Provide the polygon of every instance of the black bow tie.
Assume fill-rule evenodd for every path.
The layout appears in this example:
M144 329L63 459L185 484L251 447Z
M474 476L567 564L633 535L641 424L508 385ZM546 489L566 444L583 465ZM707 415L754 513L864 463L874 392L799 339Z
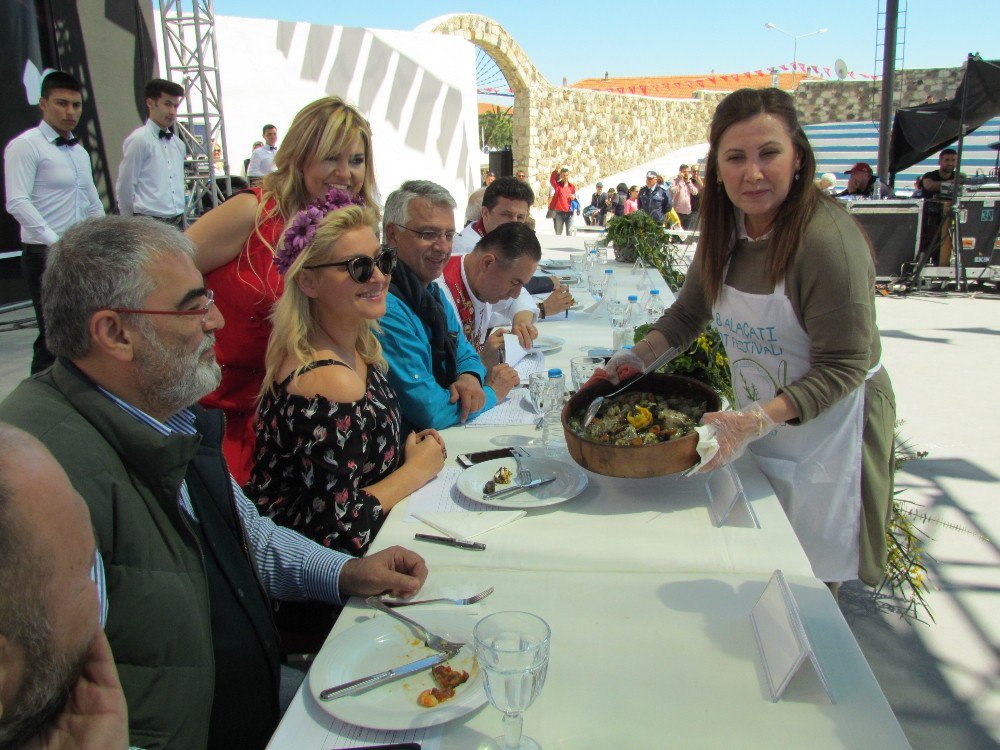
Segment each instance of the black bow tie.
M268 149L273 152L274 151L276 150L276 147L274 146L268 146Z
M77 144L77 140L74 138L69 138L69 139L59 136L53 140L53 144L59 147L65 146L69 147L73 147Z
M174 134L171 130L162 130L162 128L159 132L159 138L162 139L166 138L171 140Z

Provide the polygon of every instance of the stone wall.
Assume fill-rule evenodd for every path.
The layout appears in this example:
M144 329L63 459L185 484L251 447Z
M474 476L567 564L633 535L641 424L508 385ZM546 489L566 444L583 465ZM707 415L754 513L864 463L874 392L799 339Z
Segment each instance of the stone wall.
M462 36L486 51L498 65L515 95L513 114L513 143L514 171L523 169L538 193L535 204L545 203L549 174L555 166L566 164L572 171L572 181L581 185L594 182L605 175L624 170L680 148L706 141L710 119L717 103L725 95L707 91L689 99L671 99L626 95L553 86L547 82L522 49L498 22L483 16L456 13L427 24L434 32Z
M514 93L513 124L514 171L523 169L538 193L535 204L545 203L549 174L556 165L569 165L574 183L582 185L651 160L682 147L706 142L711 116L726 92L697 92L689 99L667 99L553 86L540 73L524 51L500 24L484 15L454 14L429 21L425 28L433 32L460 36L479 46L494 59ZM795 94L803 124L846 121L878 121L881 82L861 81L805 81ZM905 78L903 101L895 107L922 104L928 95L940 100L952 98L962 78L963 68L900 71Z
M852 121L878 121L881 95L881 81L805 81L800 86L796 94L797 107L804 124ZM923 103L929 95L939 101L949 99L954 96L964 74L964 66L957 68L917 69L897 72L897 76L903 77L903 101L894 103L895 108L914 106Z

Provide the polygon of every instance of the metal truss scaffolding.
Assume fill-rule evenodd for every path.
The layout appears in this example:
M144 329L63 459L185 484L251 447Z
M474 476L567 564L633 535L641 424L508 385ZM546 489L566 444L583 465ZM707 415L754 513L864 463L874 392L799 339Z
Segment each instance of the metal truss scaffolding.
M159 0L159 7L166 78L180 83L186 91L178 118L180 134L184 139L188 149L185 171L189 196L185 213L185 226L204 210L219 204L232 192L225 132L214 20L213 0ZM218 156L213 158L213 147L221 147L221 164Z

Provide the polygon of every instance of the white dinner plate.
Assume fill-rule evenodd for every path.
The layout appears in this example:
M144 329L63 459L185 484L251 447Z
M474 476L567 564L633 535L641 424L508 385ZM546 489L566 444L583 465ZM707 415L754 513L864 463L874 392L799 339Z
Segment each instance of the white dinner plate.
M540 336L534 340L531 351L538 352L548 352L559 348L565 343L565 339L553 336L545 337Z
M543 457L528 457L521 460L522 466L531 471L534 478L556 475L555 481L527 491L491 500L483 500L483 488L501 466L506 466L516 475L517 467L513 458L503 458L477 464L463 471L459 476L457 486L460 492L470 499L491 506L507 509L518 509L548 506L564 502L576 496L587 486L588 480L584 471L574 464Z
M556 260L552 259L547 259L539 262L538 266L544 270L557 270L568 269L572 267L571 261Z
M387 616L378 615L355 626L338 635L321 649L308 673L309 690L319 707L334 717L354 725L376 729L393 730L435 726L462 716L484 705L486 700L482 674L474 657L473 635L476 619L455 613L427 611L412 617L432 632L452 641L467 643L448 663L453 669L469 671L470 679L458 688L454 697L432 708L419 706L416 699L422 691L436 686L429 669L379 686L362 693L322 702L318 696L324 689L394 667L401 666L436 653L421 642L406 625Z

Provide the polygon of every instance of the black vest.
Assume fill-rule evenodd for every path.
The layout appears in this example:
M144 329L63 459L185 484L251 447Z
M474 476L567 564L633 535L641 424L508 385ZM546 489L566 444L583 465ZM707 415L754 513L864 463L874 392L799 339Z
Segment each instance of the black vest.
M220 449L223 424L220 412L209 412L196 408L197 428L203 439L188 469L186 480L193 507L199 522L193 525L201 545L209 589L215 670L215 686L208 744L209 750L264 748L280 719L278 699L281 653L268 598L261 584L235 504L228 470Z

